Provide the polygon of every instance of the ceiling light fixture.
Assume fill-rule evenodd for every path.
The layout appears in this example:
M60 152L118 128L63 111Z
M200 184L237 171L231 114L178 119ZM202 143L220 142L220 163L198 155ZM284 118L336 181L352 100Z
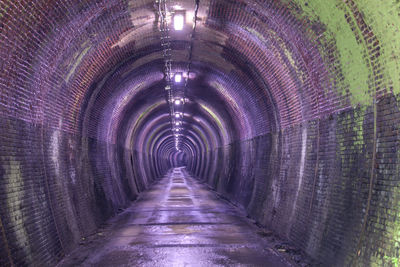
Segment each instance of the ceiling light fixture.
M183 14L175 14L173 20L174 28L176 31L180 31L183 30L184 24L184 18Z
M176 83L180 83L182 80L182 74L181 73L177 73L176 75L175 73L175 81Z

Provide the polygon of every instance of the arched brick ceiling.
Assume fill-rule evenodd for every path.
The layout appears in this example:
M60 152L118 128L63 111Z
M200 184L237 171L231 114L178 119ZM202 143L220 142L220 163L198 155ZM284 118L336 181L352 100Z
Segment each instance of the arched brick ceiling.
M3 233L3 240L21 248L29 263L34 261L27 241L50 236L49 240L37 242L56 249L48 258L54 260L60 251L66 251L82 236L136 197L154 179L179 160L186 160L194 174L214 173L208 182L217 184L219 174L225 178L221 186L229 195L235 189L251 212L265 224L284 223L278 230L305 246L309 253L319 258L332 257L329 240L354 234L351 248L343 251L352 255L360 255L364 241L372 256L376 254L374 246L369 246L364 233L379 233L366 224L372 217L375 194L374 180L389 181L391 194L397 196L391 180L396 158L398 107L394 104L400 91L400 21L398 0L356 0L200 0L196 31L192 45L191 70L187 90L181 134L181 151L176 151L164 86L163 59L157 2L153 0L0 0L0 122L4 121L0 152L0 174L5 177L0 186L4 196L0 203L11 230ZM172 72L186 72L195 0L175 0L169 10L186 10L186 23L183 32L171 31ZM325 205L339 206L346 211L346 202L359 213L346 221L342 219L344 213L329 210L331 216L341 222L351 222L358 227L345 229L337 236L334 220L322 222L307 232L303 226L303 209L310 213L316 200ZM396 236L380 243L390 246L398 242L398 223L386 224ZM40 217L52 222L45 230L39 223L30 230L23 223L40 222ZM245 180L233 179L233 170L248 168ZM319 182L333 188L329 193L318 189ZM18 254L7 251L10 263L19 259ZM346 177L347 188L342 187L336 177ZM294 200L287 204L283 198L293 192ZM324 239L325 228L334 233L332 238ZM314 244L317 235L325 254ZM330 170L334 167L341 170L338 176ZM257 177L253 168L257 168L264 178ZM358 182L364 191L352 189ZM74 216L67 216L65 204ZM292 215L289 223L284 210ZM283 212L275 214L279 204ZM35 251L49 251L46 246ZM271 192L265 191L270 182ZM23 213L20 203L26 204ZM376 207L377 214L385 213ZM68 226L75 235L71 238Z
M317 118L350 106L370 102L372 96L371 87L382 77L378 91L382 93L390 91L397 82L392 72L399 67L391 63L376 63L382 55L372 28L392 27L386 20L367 26L362 11L366 6L349 1L335 4L330 15L325 13L322 2L273 1L267 2L237 1L202 1L198 15L198 24L193 49L193 76L190 80L188 96L192 102L199 102L221 120L232 124L225 136L225 144L235 139L247 139L306 120ZM120 123L129 123L148 112L148 108L161 103L164 98L162 87L162 56L158 26L158 11L155 1L83 1L79 3L72 1L26 1L2 2L2 9L7 11L2 18L3 89L1 113L73 132L78 132L115 144ZM174 71L185 71L190 30L172 33L172 54ZM187 11L187 21L191 18L194 3L190 1L175 1L174 4ZM137 94L148 95L145 101L130 108ZM330 25L340 19L341 14L345 19L335 28ZM357 69L349 69L348 64L359 63ZM130 121L125 117L129 109ZM87 128L84 120L90 120ZM100 121L91 120L100 116ZM353 91L355 86L361 90Z
M26 21L17 21L19 25L5 24L4 38L4 48L9 48L13 42L22 42L36 54L28 63L23 59L33 54L19 54L17 50L11 52L7 63L14 61L21 64L6 64L5 72L9 78L17 65L33 71L25 71L23 87L30 93L21 94L20 86L12 97L19 97L20 103L26 98L25 107L16 109L11 102L7 101L8 108L2 111L29 120L45 122L54 127L100 139L115 144L121 121L126 130L133 130L128 127L141 116L143 121L151 108L160 105L165 96L162 87L162 57L159 32L157 28L158 15L154 1L105 1L100 3L87 2L79 4L64 2L50 6L36 2L29 11L39 23L35 24L27 17ZM193 76L189 81L188 99L208 111L202 114L211 117L224 133L218 134L227 138L222 144L227 144L237 139L247 139L289 124L291 120L300 120L300 110L294 111L294 106L300 108L297 95L280 88L293 83L296 75L278 61L287 59L279 47L276 36L271 34L272 29L268 30L263 38L254 28L268 23L259 21L264 14L255 15L253 8L228 7L228 2L202 2L198 17L199 22L193 52ZM183 72L187 59L188 37L187 33L172 33L174 70ZM24 16L28 5L16 1L8 7L16 12L15 16ZM25 37L15 38L15 28L29 27ZM183 1L178 4L190 12L192 3ZM138 94L143 95L141 103L133 103ZM12 21L12 12L8 12L4 17ZM222 15L226 18L223 22L219 19ZM15 79L20 79L20 75L15 75ZM269 47L264 54L265 45ZM245 6L244 2L237 7ZM265 11L270 12L267 5Z

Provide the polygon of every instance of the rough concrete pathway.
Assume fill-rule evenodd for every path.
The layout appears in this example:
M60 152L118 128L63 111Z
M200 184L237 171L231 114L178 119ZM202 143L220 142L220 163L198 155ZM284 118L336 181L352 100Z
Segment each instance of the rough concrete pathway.
M280 257L269 248L261 236L257 234L257 228L253 225L231 205L217 196L204 185L189 176L181 168L176 168L156 184L152 188L141 195L134 205L113 219L108 227L102 232L97 234L95 239L84 241L81 246L63 260L58 266L275 266L290 266L285 259Z

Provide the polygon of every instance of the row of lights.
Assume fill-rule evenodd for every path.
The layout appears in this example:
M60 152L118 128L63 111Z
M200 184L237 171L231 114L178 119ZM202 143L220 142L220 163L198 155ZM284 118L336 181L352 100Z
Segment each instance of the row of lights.
M192 45L194 38L194 34L196 26L197 14L199 6L199 0L195 0L195 12L193 18L193 31L190 36L191 42L189 53L189 60L186 78L181 73L176 73L172 76L172 65L171 52L168 21L167 16L167 7L166 0L157 0L159 5L160 21L160 29L162 33L161 39L161 43L164 50L164 56L165 66L164 73L167 84L165 88L168 94L168 100L170 108L170 112L172 128L175 138L175 146L176 150L179 150L180 140L180 136L179 132L182 130L184 113L184 108L185 98L184 100L186 86L188 81L190 70L192 49ZM174 6L173 25L173 29L176 31L183 31L185 24L185 11L179 6ZM176 96L175 88L179 86L182 90L181 97L178 97L178 93ZM179 85L186 79L184 85Z
M181 149L179 148L180 142L180 136L182 136L178 133L182 130L183 118L183 112L175 112L174 115L175 119L172 119L172 131L176 133L174 133L175 141L175 149L179 151ZM174 30L179 31L183 30L184 26L184 16L182 13L178 13L173 16L173 24ZM177 110L179 109L183 111L184 98L176 98L173 102L175 106L173 110ZM179 84L183 82L183 77L182 73L176 73L174 76L174 80L175 84Z
M185 81L183 93L185 96L188 81L190 73L193 49L193 45L195 38L195 34L197 22L197 15L200 3L200 0L194 0L195 4L194 12L193 17L193 26L192 31L190 35L189 56L188 57L189 59L187 65L186 79ZM174 17L174 26L175 30L182 30L183 28L184 16L182 13L177 13ZM176 142L176 149L179 150L179 139L177 139ZM179 82L183 79L182 78L180 74L180 79L174 81ZM176 137L177 138L180 136Z
M179 132L182 130L183 118L183 111L184 99L182 98L175 98L173 102L175 111L173 120L172 121L172 130L174 133L175 145L175 149L179 151L180 149L179 144L180 146L180 136ZM174 80L176 84L180 84L182 82L183 78L181 73L176 73L174 77Z
M183 79L182 73L176 73L172 77L172 70L171 47L169 32L168 19L167 0L158 0L160 17L161 43L163 48L164 56L164 61L165 65L164 72L167 84L165 88L167 92L170 111L172 130L174 134L175 140L175 146L176 150L179 150L179 140L183 117L183 110L184 98L179 98L175 96L175 87L182 83ZM176 12L173 16L173 29L177 31L182 31L184 28L184 22L185 18L183 12ZM181 7L176 7L173 9L178 9Z

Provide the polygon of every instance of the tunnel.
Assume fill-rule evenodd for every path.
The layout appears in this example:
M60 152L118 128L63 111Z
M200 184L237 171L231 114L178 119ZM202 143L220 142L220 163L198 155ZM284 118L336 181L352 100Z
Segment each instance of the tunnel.
M138 208L143 201L161 206L163 189L180 190L176 183L187 184L192 196L209 195L224 203L264 234L289 245L272 246L271 251L295 266L400 266L400 226L400 4L398 0L54 0L0 0L0 266L55 266L77 250L83 250L94 235L101 242L104 229L127 215L144 216ZM129 249L116 258L143 257L137 235L132 235L128 248L138 254L129 254ZM229 252L225 266L239 266L241 253ZM162 266L179 266L179 253L174 253L174 261ZM209 256L208 266L225 265ZM196 243L185 244L183 251L196 249ZM215 217L206 222L213 227L219 227ZM207 243L201 243L202 253L207 257ZM258 261L259 266L277 266L265 261ZM107 266L119 266L116 260L109 262ZM298 255L308 263L299 263ZM195 226L203 229L203 221ZM190 238L191 231L183 232ZM225 245L215 241L214 246Z

